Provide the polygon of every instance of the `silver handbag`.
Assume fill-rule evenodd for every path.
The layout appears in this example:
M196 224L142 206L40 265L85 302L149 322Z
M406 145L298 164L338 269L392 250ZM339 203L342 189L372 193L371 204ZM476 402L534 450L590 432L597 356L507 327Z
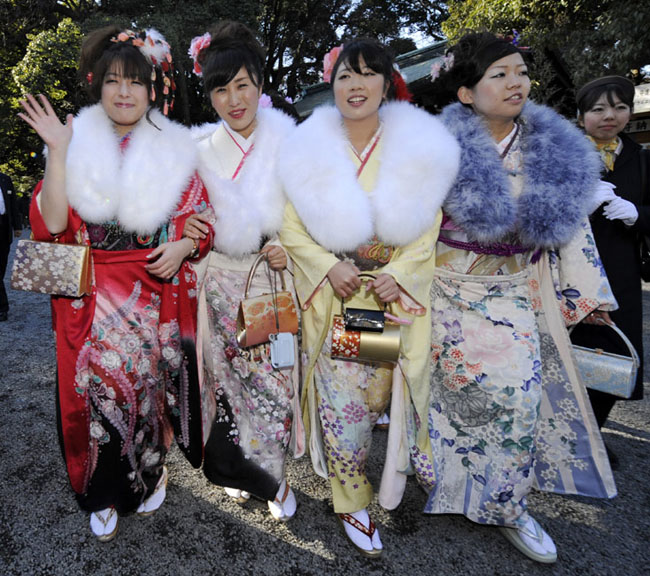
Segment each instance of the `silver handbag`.
M639 366L639 359L638 354L633 345L621 330L615 325L605 324L618 334L628 348L631 356L624 356L617 354L606 352L598 348L593 349L577 345L572 345L577 367L583 382L587 388L604 392L622 398L629 398L632 394L636 384L637 373Z

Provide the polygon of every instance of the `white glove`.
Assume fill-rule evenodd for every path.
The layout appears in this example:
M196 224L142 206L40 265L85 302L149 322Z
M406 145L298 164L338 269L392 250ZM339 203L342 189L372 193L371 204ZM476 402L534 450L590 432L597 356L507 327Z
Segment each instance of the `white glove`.
M634 204L624 199L617 196L607 204L603 211L606 218L610 220L621 220L626 226L632 226L636 221L638 217L638 211Z
M609 182L599 180L588 207L588 213L590 214L593 212L602 204L617 198L616 194L614 193L615 185Z

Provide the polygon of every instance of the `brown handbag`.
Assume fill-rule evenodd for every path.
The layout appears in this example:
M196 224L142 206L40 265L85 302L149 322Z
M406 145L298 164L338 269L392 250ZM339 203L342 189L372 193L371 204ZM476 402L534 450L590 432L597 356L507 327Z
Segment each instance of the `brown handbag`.
M238 310L236 339L240 347L248 347L268 342L271 334L286 333L296 334L298 330L298 316L292 294L286 290L284 275L280 271L281 286L282 290L277 292L275 278L275 271L272 275L266 254L260 254L253 264L249 273L245 289L244 298L241 302ZM249 297L249 292L257 267L264 260L271 289L271 293L253 297Z
M11 280L11 287L16 290L32 291L42 293L61 296L78 297L90 293L92 284L91 255L90 246L78 244L64 244L56 242L43 242L25 239L18 242L13 261Z
M385 311L377 310L354 308L346 308L341 298L341 314L335 315L333 319L331 351L331 358L336 359L396 363L399 359L401 336L401 329L400 324L385 319ZM372 274L361 273L362 279L375 279Z

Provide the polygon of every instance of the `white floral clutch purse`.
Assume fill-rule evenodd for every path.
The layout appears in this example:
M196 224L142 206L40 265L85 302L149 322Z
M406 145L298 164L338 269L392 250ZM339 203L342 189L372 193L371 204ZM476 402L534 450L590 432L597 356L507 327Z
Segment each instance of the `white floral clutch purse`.
M630 398L635 387L639 363L639 357L633 345L621 330L614 325L607 325L616 332L629 349L630 357L607 352L597 348L593 349L577 345L573 345L574 356L583 382L587 388L597 390L623 398Z
M92 281L91 275L90 246L75 244L63 244L52 242L42 242L30 240L20 240L17 245L14 257L11 278L11 287L16 290L31 291L55 295L77 297L90 293Z

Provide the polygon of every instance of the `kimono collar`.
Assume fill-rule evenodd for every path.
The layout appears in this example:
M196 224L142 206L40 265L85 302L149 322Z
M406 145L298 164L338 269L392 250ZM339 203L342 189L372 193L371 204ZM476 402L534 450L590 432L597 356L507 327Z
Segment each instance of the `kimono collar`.
M472 110L457 103L443 109L441 119L458 139L461 146L461 168L458 178L445 202L444 210L472 241L484 243L497 243L515 232L524 246L545 248L559 246L569 241L585 217L599 177L600 159L593 147L576 127L549 108L527 102L519 119L521 126L520 134L523 160L523 193L517 198L513 196L507 173L485 123Z
M233 140L238 147L242 152L242 154L246 154L251 147L254 143L255 135L256 131L254 131L248 138L244 138L241 134L231 129L227 122L221 122L224 128L228 134Z
M280 158L280 173L287 195L310 234L318 244L335 253L352 250L376 235L381 241L394 246L404 246L414 241L433 225L438 211L458 169L459 149L455 140L437 119L405 102L395 102L381 106L380 113L383 130L376 187L368 194L362 189L357 179L357 169L348 151L349 144L338 109L329 106L317 108L309 119L297 127L288 142L290 152Z

